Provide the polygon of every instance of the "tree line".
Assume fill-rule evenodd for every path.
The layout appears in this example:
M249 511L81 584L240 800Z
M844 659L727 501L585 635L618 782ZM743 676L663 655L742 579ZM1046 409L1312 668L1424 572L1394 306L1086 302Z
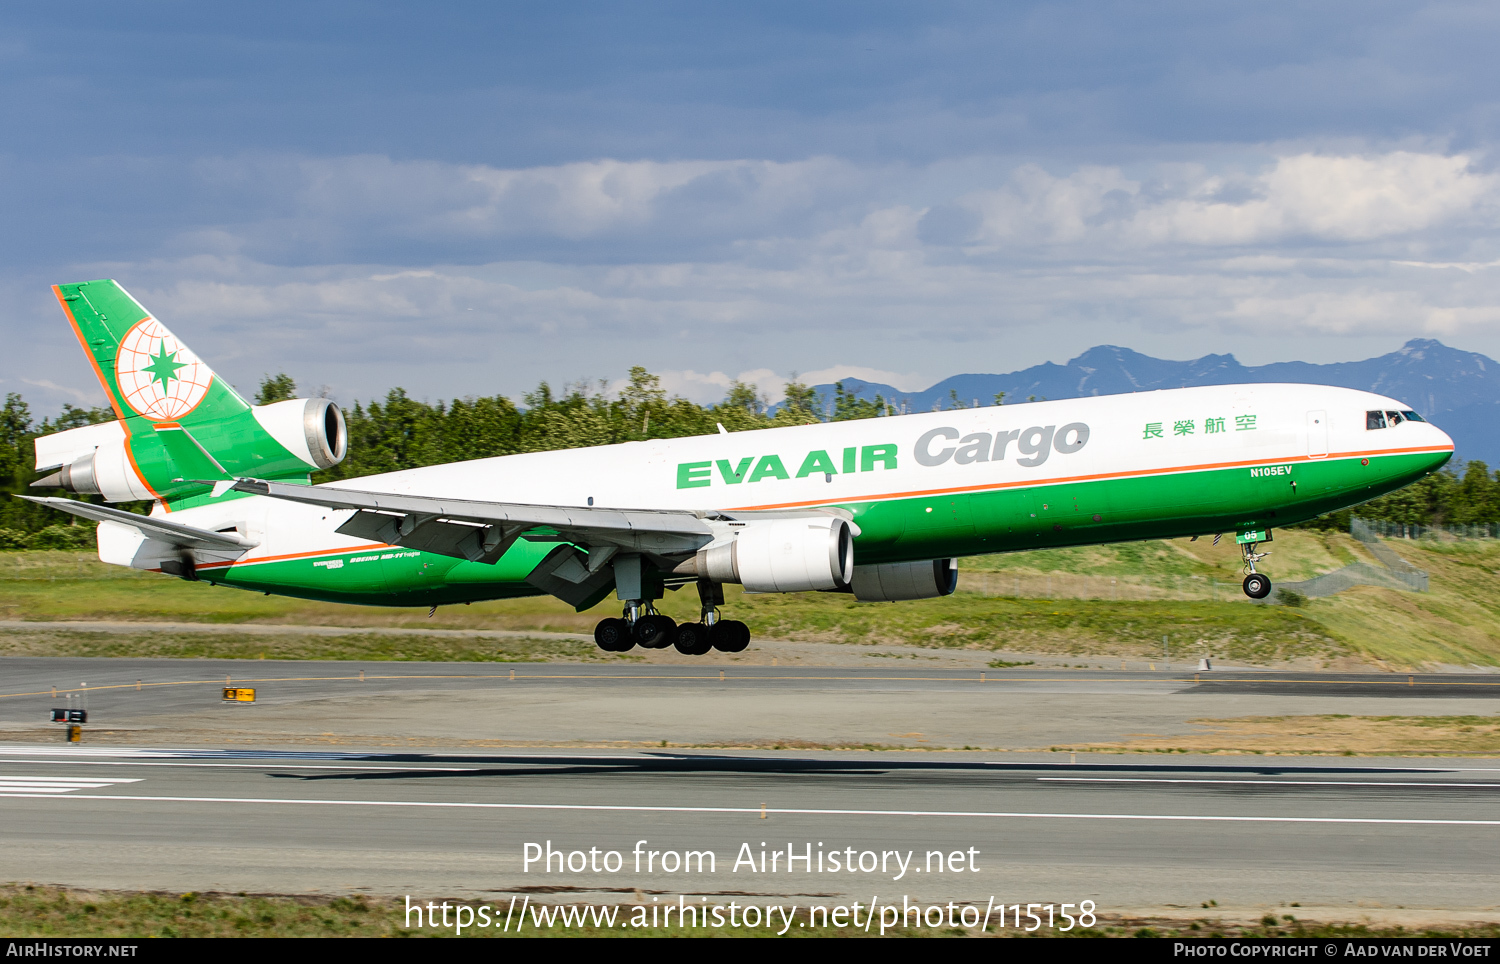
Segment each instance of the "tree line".
M383 399L355 403L345 414L349 437L348 455L340 465L314 474L313 481L321 482L483 457L716 433L721 425L730 432L821 422L883 417L899 413L893 403L878 395L869 400L837 383L829 399L793 376L785 388L785 401L774 408L754 386L734 381L720 403L704 406L665 392L659 378L642 367L634 367L624 388L611 393L603 383L570 385L557 392L544 381L518 405L502 394L431 402L410 397L401 387L390 390ZM1467 462L1460 473L1448 468L1354 510L1359 516L1410 525L1500 523L1500 475L1478 460ZM60 490L32 490L35 437L115 418L110 407L81 408L65 404L60 415L37 422L20 393L9 393L0 412L0 492L60 495ZM92 545L93 525L17 498L0 499L0 549L81 547ZM261 405L297 397L295 381L283 373L264 378L254 401ZM1307 524L1319 528L1348 528L1347 509ZM966 407L954 397L951 408ZM149 504L128 507L145 512Z
M735 381L719 404L702 406L662 390L659 377L635 366L624 388L611 393L604 383L571 385L557 391L544 381L518 405L502 395L429 402L413 398L400 388L391 389L383 399L356 403L344 412L349 437L348 456L336 467L313 474L314 483L456 461L520 453L717 433L721 424L728 432L890 415L895 409L879 395L867 400L837 384L829 400L794 376L785 388L786 399L775 408L754 386ZM115 418L111 407L81 408L65 403L61 414L38 422L20 393L9 393L0 414L0 493L67 496L62 490L33 490L34 438ZM0 549L60 549L92 546L94 524L17 498L0 498ZM254 403L266 404L298 397L295 381L286 374L264 377ZM150 502L121 506L136 511L149 511Z

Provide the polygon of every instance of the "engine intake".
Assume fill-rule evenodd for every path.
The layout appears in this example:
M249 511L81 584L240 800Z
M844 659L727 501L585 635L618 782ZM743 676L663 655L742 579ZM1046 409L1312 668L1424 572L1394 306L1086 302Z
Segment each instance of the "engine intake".
M855 566L850 585L855 597L862 601L901 601L950 596L956 589L958 572L955 558L924 561Z
M698 551L695 568L698 575L722 583L740 583L750 592L796 592L840 589L847 585L853 570L853 535L848 522L838 517L798 517L731 523L730 538Z
M347 431L342 413L334 402L321 398L287 400L253 408L255 418L274 439L295 456L311 467L318 469L330 468L343 460L347 450Z

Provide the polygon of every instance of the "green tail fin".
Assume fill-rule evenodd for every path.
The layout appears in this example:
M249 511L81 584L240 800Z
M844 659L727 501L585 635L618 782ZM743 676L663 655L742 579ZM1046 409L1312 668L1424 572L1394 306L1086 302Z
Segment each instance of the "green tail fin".
M54 290L125 430L123 458L130 474L169 508L197 504L213 499L210 487L193 481L242 476L307 482L311 470L335 463L343 457L343 424L335 406L323 399L299 400L255 408L112 279L54 286ZM330 425L328 444L314 453L306 424ZM136 499L141 486L132 482L114 489ZM327 409L334 413L320 424L315 417ZM96 456L107 461L111 456L101 450Z
M152 424L170 422L188 425L249 413L251 406L115 281L101 280L53 287L118 416L128 422L136 418Z

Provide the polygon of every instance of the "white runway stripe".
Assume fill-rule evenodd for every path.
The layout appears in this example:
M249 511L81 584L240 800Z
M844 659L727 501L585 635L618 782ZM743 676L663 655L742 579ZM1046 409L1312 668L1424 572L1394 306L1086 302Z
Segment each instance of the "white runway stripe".
M747 814L830 816L902 816L917 817L1186 822L1356 825L1458 826L1500 826L1500 820L1344 817L1250 816L1214 815L975 811L875 810L801 808L650 806L543 804L272 798L240 798L90 794L66 799L215 804L373 807L536 811L570 811L668 813ZM7 793L0 796L25 797L31 794Z
M1243 785L1343 787L1355 786L1362 787L1474 788L1500 789L1500 781L1476 783L1442 782L1378 781L1322 780L1253 780L1174 778L1057 777L1037 777L1040 782L1159 784L1218 784L1239 786Z
M115 785L142 782L136 778L100 778L48 777L0 775L0 794L7 795L43 793L55 794L84 789L95 789L108 788Z
M91 767L122 766L135 768L150 767L175 767L253 769L294 769L422 772L441 773L478 771L479 767L436 767L414 766L350 765L336 765L291 763L243 763L152 761L130 760L125 761L105 760L14 760L0 759L0 764L13 764L61 766L87 766ZM565 764L546 764L554 766L562 766Z

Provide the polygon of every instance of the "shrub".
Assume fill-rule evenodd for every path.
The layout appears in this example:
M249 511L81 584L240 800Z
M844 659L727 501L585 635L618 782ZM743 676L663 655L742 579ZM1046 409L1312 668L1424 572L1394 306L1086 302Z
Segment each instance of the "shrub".
M1303 594L1293 590L1287 589L1278 589L1277 601L1282 605L1290 607L1301 607L1305 605L1307 601L1307 597Z
M31 535L27 540L27 547L32 549L51 550L61 550L91 548L96 546L94 526L55 524L46 527Z

